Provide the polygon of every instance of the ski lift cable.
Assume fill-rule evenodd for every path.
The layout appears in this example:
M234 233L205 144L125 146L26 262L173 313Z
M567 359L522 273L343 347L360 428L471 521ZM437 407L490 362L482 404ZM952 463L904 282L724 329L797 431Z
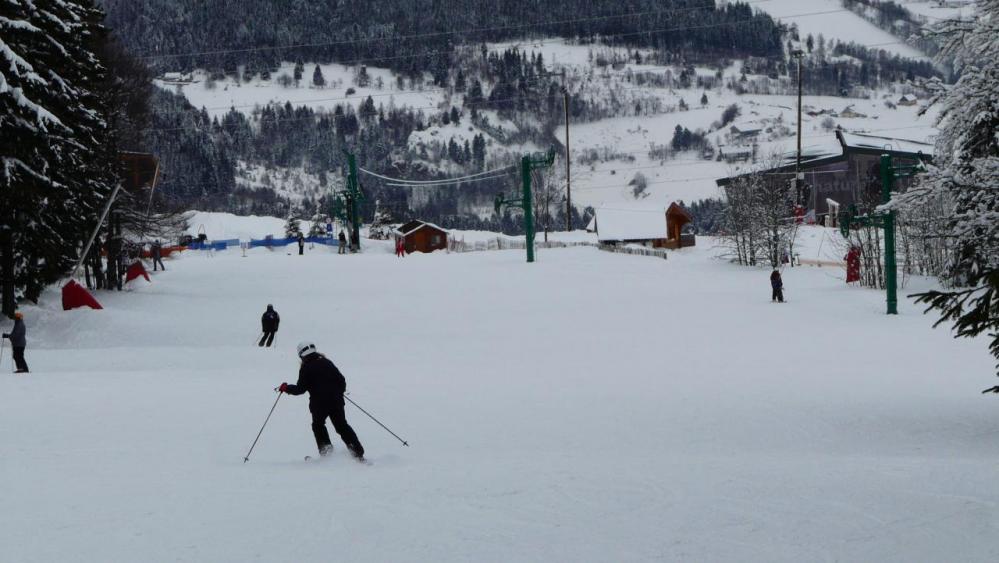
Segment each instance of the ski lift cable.
M388 182L383 185L389 187L400 187L413 188L430 187L456 185L499 179L508 177L508 174L497 174L492 176L480 177L469 179L445 180L429 183L416 184L408 183Z
M395 184L419 186L420 185L433 185L445 183L455 183L486 180L491 178L482 178L482 176L502 176L508 171L516 167L511 165L504 167L461 177L440 179L441 180L408 180L384 176L363 168L358 168L358 171L366 174Z

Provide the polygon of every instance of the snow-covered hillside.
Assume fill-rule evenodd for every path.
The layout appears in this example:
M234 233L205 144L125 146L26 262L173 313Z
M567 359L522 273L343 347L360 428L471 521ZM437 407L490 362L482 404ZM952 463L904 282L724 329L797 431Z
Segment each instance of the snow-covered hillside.
M955 341L906 300L898 317L886 317L882 292L847 287L836 268L796 268L783 271L790 304L770 304L768 271L736 268L715 258L709 238L662 259L615 255L588 248L540 251L538 264L526 265L521 251L418 255L401 259L382 253L341 256L318 246L303 257L260 249L181 256L127 293L100 292L105 310L60 311L57 290L47 293L38 307L26 307L31 375L0 377L0 483L4 483L0 528L0 559L25 563L56 561L500 561L994 561L995 464L999 461L995 403L977 393L993 367L983 342ZM349 404L347 414L374 463L369 468L350 461L339 441L334 459L306 464L301 457L314 453L306 398L282 397L248 464L241 461L275 398L273 387L296 378L295 342L312 339L345 372L352 398L410 442L407 449ZM274 350L253 346L265 304L273 303L283 318ZM252 227L205 224L212 236L234 236Z
M903 39L881 29L845 8L840 0L767 0L762 2L753 3L756 8L769 14L780 21L797 27L802 38L809 34L817 37L821 34L826 39L836 39L843 42L851 42L890 52L905 57L917 59L925 58L925 54L913 47L906 44Z

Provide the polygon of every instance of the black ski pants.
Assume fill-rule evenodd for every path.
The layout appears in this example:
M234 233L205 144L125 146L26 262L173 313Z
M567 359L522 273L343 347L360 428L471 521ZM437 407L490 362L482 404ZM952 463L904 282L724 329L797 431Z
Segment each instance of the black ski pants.
M153 259L154 271L158 271L158 268L164 270L165 272L165 266L163 263L162 258L158 257L154 257Z
M274 331L264 331L264 332L259 342L259 346L261 347L265 346L270 347L274 339L276 332Z
M22 346L18 347L13 347L13 359L17 370L26 372L28 371L28 367L24 358L24 353L25 347Z
M332 422L334 429L354 456L363 457L364 449L354 431L346 420L343 402L341 403L310 404L310 409L312 416L312 429L319 451L323 452L325 448L331 445L331 439L325 424L328 417Z
M304 253L304 245L299 245L298 249L299 251L299 255L303 255Z
M783 292L782 288L773 288L772 301L775 301L783 303L784 300L783 296Z

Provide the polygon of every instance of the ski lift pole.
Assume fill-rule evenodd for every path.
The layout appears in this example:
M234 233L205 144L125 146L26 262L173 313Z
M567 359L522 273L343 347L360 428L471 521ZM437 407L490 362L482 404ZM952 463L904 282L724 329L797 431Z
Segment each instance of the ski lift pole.
M895 236L895 210L889 210L883 217L882 225L884 229L885 247L885 277L887 296L887 315L897 315L897 266ZM890 200L896 172L892 169L891 156L887 154L883 154L880 159L880 168L882 183L882 204L887 204Z
M875 214L859 215L855 206L851 205L846 212L840 212L839 218L841 234L847 239L853 227L875 227L884 229L885 252L884 263L886 294L886 313L890 315L898 315L897 281L896 214L892 208L883 209ZM922 153L917 155L917 164L912 166L893 167L892 156L886 153L880 156L880 176L882 183L881 206L887 205L890 201L896 178L912 176L924 170Z
M347 157L348 163L348 172L346 186L348 207L347 211L349 219L351 234L351 239L350 243L352 247L356 243L356 251L360 252L360 217L359 202L361 195L357 171L356 156L350 152L344 151Z
M533 194L531 176L531 171L550 167L554 161L554 147L546 153L540 153L533 155L524 155L521 160L522 195L518 197L512 197L506 198L502 195L498 195L494 202L494 209L498 215L503 206L511 208L521 208L524 212L524 225L526 245L527 262L532 264L535 260L535 250L534 246L535 234L535 229L533 209Z

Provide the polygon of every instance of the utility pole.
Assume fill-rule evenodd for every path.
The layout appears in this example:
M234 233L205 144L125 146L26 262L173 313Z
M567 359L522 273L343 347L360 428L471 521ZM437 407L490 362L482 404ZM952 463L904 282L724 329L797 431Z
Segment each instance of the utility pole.
M573 230L572 222L571 185L571 157L569 140L570 114L570 99L567 82L567 71L563 70L559 72L550 72L541 74L538 76L557 76L562 78L562 85L561 89L563 100L563 104L565 124L566 177L566 228L568 232Z
M802 206L803 190L803 175L801 171L802 149L802 62L803 52L799 49L795 49L791 54L797 61L797 91L797 144L795 174L795 203Z
M569 142L569 95L567 87L565 84L565 71L563 71L563 89L562 87L565 118L565 138L566 160L566 223L567 231L571 232L573 230L572 223L571 184L570 179L571 157Z

